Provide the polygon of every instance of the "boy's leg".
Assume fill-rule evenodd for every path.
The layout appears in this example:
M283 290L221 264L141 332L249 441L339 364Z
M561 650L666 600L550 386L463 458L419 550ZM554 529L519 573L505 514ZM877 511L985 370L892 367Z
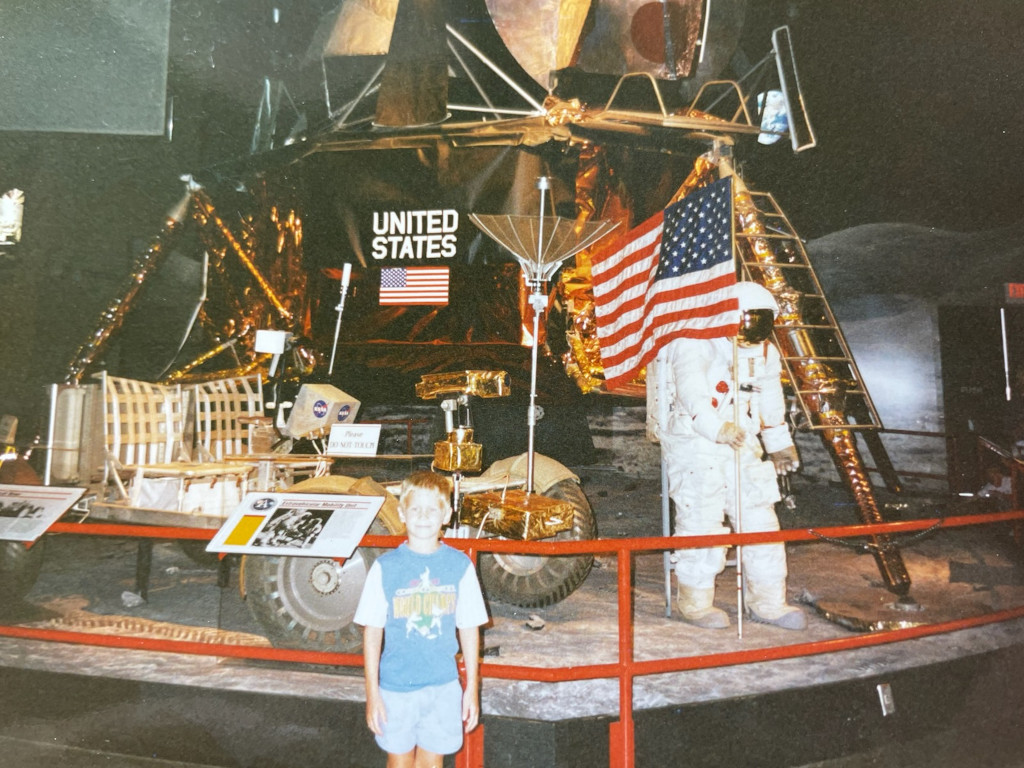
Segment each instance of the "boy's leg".
M416 747L415 754L414 768L442 768L444 755L431 752L420 747Z
M417 748L407 753L402 754L388 753L387 768L443 768L443 762L444 756L421 748Z
M412 768L416 765L415 761L416 749L402 754L388 753L387 763L386 764L387 768Z

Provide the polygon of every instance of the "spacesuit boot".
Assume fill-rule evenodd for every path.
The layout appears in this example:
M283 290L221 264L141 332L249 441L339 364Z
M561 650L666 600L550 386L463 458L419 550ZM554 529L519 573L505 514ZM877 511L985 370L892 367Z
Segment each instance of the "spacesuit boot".
M724 611L713 606L714 588L695 588L680 584L677 603L682 619L687 623L706 629L721 629L728 628L730 623L728 616Z
M744 600L746 615L753 621L772 625L791 630L802 630L806 628L806 617L801 609L787 604L785 600L785 581L758 584L746 579Z

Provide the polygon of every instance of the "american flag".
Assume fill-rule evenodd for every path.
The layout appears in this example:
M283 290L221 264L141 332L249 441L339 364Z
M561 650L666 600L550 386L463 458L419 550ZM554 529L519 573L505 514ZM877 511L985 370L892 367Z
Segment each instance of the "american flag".
M732 249L732 179L727 177L694 192L627 233L624 244L595 255L592 270L598 336L608 389L630 382L652 360L663 345L676 338L710 338L732 336L738 331L739 311L733 287L736 281Z
M379 304L384 305L447 305L449 301L449 267L414 267L382 268L381 273L380 295Z

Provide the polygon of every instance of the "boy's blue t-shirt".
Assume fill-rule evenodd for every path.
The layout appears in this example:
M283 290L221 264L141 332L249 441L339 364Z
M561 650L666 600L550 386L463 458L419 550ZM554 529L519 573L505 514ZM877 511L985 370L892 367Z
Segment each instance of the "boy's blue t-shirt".
M455 658L458 649L457 628L479 626L487 621L486 610L472 561L463 553L442 543L435 552L428 554L415 553L404 544L378 558L371 567L355 617L356 622L364 625L384 627L384 645L380 667L380 686L387 690L406 691L450 682L459 678Z

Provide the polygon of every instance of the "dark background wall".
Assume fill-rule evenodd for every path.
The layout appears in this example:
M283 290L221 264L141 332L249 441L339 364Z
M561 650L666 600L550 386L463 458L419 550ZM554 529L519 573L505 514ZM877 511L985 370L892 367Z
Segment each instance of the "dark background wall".
M3 61L5 71L35 70L83 101L72 111L41 88L28 92L29 101L51 113L33 129L11 111L0 129L0 191L17 186L27 194L23 241L16 252L0 257L0 412L19 415L24 438L42 425L45 383L62 379L68 362L112 298L123 292L133 259L160 229L164 214L182 194L181 175L247 155L264 74L288 73L294 95L316 95L316 68L301 65L318 19L337 4L332 0L281 1L276 25L270 0L116 0L92 5L106 9L108 24L83 23L84 4L67 1L13 5L29 39L53 27L56 45L26 43L19 34L18 61ZM769 48L767 31L779 23L790 24L809 111L819 136L819 147L796 156L782 143L744 160L744 171L755 186L773 191L802 234L813 238L868 222L905 222L958 232L1017 225L1024 183L1018 158L1024 155L1024 135L1016 129L1024 82L1016 75L1024 41L1006 31L1019 27L1023 10L1011 0L987 0L967 5L954 0L839 2L827 0L751 0L743 49L755 61ZM88 88L80 51L131 53L111 65L122 74ZM88 130L80 123L93 108L110 121L111 132ZM178 304L192 296L191 268L182 264ZM149 136L158 116L173 117L173 132ZM131 37L130 50L121 45L125 31L141 25L148 32ZM157 86L162 64L166 71L166 92ZM464 13L469 2L451 2L454 12ZM7 89L2 98L26 97Z

